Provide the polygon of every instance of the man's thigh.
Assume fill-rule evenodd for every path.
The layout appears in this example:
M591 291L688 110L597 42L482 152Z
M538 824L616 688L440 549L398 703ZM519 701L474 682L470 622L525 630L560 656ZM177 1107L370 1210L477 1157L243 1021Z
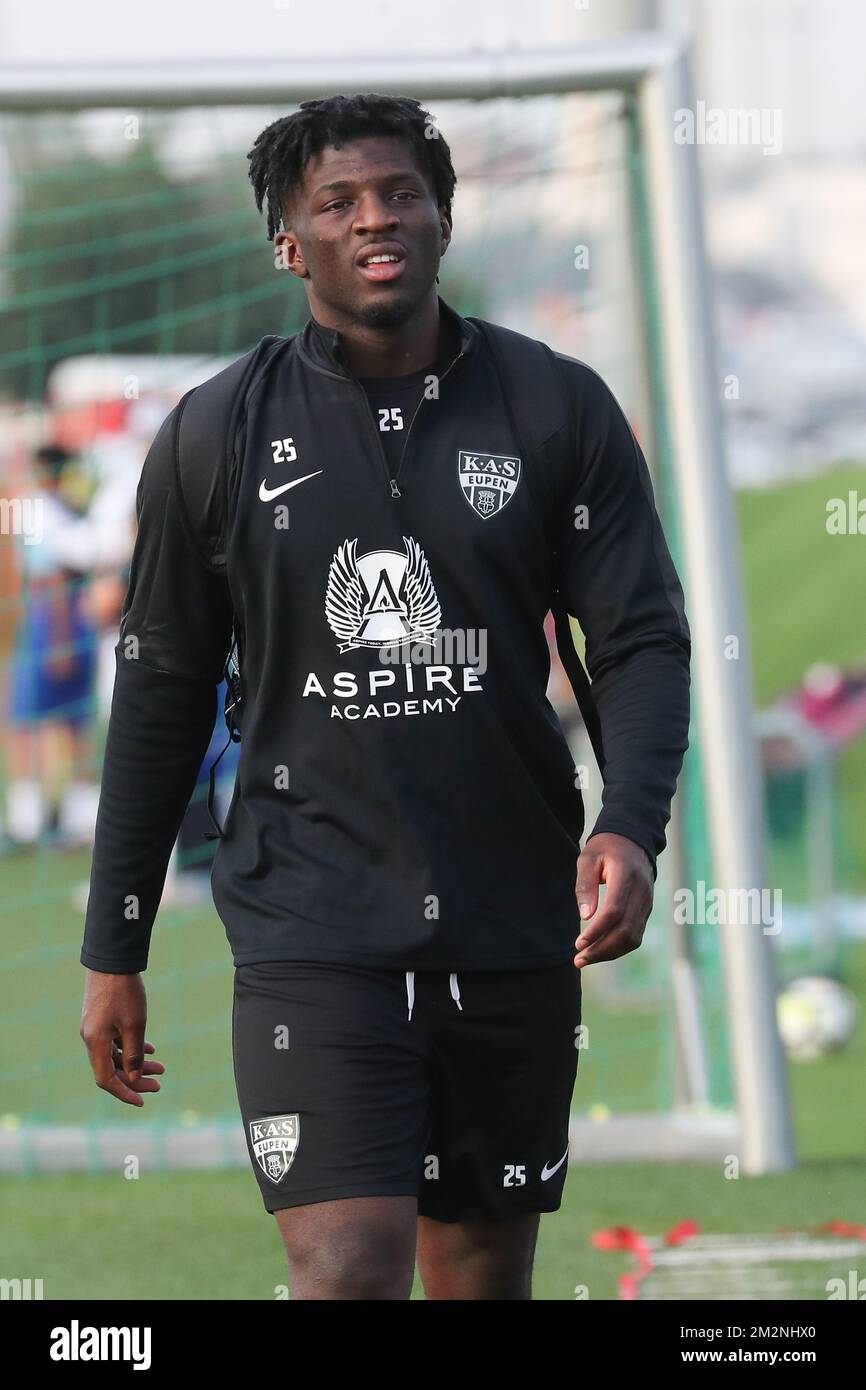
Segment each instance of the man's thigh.
M417 1223L417 1200L410 1196L365 1196L279 1209L274 1213L287 1251L290 1291L293 1299L314 1300L406 1300L410 1295L414 1277Z
M417 1263L427 1300L527 1300L531 1298L533 1264L540 1219L539 1213L506 1217L476 1217L448 1223L419 1216L417 1235Z

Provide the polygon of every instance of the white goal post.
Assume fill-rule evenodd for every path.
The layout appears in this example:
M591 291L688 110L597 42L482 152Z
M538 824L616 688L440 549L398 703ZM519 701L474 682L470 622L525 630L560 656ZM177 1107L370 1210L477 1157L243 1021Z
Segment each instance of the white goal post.
M597 91L627 92L633 102L642 156L656 298L657 336L667 403L689 615L693 633L696 700L702 732L702 764L715 887L734 891L768 887L758 751L752 725L752 686L745 609L732 500L724 466L719 402L720 381L714 363L696 147L674 141L674 112L693 108L688 51L681 40L651 33L616 40L549 50L394 56L316 57L94 64L0 64L0 110L37 112L133 106L288 105L335 91L411 92L425 99L485 100ZM736 1148L742 1172L756 1174L789 1169L794 1163L786 1064L777 1031L772 946L761 926L721 926L731 1052L739 1125ZM681 1004L680 1039L694 1037L688 1004ZM726 640L738 638L739 659L728 659Z

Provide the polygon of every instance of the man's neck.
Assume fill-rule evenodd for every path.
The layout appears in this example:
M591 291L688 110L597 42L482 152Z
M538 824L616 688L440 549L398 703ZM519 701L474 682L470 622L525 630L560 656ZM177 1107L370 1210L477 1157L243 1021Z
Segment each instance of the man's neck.
M372 378L408 375L431 364L448 351L451 345L451 324L440 314L438 298L434 293L412 318L392 327L381 327L344 320L322 305L310 306L315 323L339 331L347 368L354 375L366 378Z

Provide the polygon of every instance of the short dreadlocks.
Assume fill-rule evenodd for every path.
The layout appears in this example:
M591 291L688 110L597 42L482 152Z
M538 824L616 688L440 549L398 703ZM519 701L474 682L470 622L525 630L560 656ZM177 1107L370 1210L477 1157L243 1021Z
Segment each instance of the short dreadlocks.
M281 225L286 198L301 180L309 160L327 147L342 148L346 143L369 136L399 136L413 146L422 168L428 172L438 205L449 214L456 181L449 146L439 133L432 116L414 98L385 96L373 93L303 101L297 111L270 124L260 133L248 155L250 177L259 213L267 201L268 239L273 240Z

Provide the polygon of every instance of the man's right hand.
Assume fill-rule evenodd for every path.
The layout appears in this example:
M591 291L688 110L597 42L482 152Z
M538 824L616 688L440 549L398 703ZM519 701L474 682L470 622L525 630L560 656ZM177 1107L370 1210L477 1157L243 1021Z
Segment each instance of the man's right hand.
M165 1066L156 1059L145 1061L145 1054L154 1054L155 1046L145 1040L147 1005L145 988L140 974L110 974L87 969L80 1030L80 1035L86 1045L96 1085L125 1103L141 1107L144 1101L139 1093L160 1091L160 1084L154 1077L165 1072Z

